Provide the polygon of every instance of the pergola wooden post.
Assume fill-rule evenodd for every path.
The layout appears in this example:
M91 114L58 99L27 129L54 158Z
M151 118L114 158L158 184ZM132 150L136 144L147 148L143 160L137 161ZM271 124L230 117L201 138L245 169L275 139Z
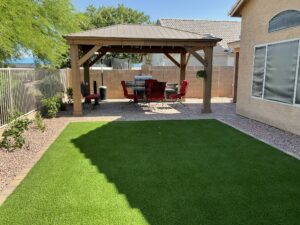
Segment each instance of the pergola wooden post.
M204 58L201 56L195 51L191 49L187 49L188 52L192 55L204 66L204 70L206 71L206 77L203 78L203 102L202 113L210 113L212 112L211 107L211 99L212 83L212 79L213 59L213 47L215 46L210 46L203 48L204 54Z
M80 84L80 66L84 65L84 81L89 84L89 68L103 56L106 52L141 53L164 53L174 64L180 68L180 84L185 78L186 68L191 54L200 61L204 66L208 76L204 80L204 90L203 113L211 113L210 99L211 95L213 48L221 39L209 35L205 36L198 34L160 26L156 25L116 25L113 26L86 31L65 36L71 47L72 73L73 86L74 108L73 114L77 116L82 115L82 110ZM170 54L180 54L180 63L173 58ZM85 54L79 59L78 50L79 46ZM205 54L204 59L195 51L204 50ZM99 52L98 55L91 60L95 52ZM187 58L187 53L189 53Z
M204 87L203 100L203 104L202 113L210 113L212 112L211 107L211 101L212 83L212 72L213 64L212 66L213 58L213 47L209 47L204 49L206 65L205 66L206 76L204 79Z
M71 55L71 61L72 75L72 79L73 99L73 115L76 116L81 116L82 114L82 105L81 101L82 97L81 98L80 73L80 67L78 63L79 58L78 51L78 45L74 44L72 44L70 45Z
M180 53L180 85L184 79L185 81L186 73L186 52L184 51Z

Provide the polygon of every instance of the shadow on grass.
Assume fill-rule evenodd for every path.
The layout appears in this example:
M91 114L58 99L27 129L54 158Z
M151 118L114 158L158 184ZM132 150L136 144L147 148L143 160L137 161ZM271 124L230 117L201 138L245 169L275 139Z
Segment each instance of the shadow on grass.
M72 141L100 172L105 174L109 181L115 184L119 192L125 195L131 207L139 209L151 225L215 225L235 225L250 225L257 224L272 225L276 224L293 225L300 221L299 211L300 190L300 165L298 161L274 149L219 122L212 120L204 120L200 121L169 121L115 122L109 123L87 133Z

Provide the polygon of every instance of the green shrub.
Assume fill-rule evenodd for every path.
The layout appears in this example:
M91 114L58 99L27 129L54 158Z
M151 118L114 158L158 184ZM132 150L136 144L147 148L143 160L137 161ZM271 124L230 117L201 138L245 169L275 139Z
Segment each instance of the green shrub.
M36 112L34 120L34 124L37 129L43 132L44 132L46 128L42 117L40 112Z
M61 98L57 95L55 95L55 96L43 99L42 101L43 109L43 115L51 118L55 118L61 106Z
M25 138L23 135L25 130L28 130L30 123L33 122L26 117L21 117L22 113L15 111L10 114L9 122L8 126L5 129L2 135L2 139L0 143L0 146L8 151L15 151L13 150L22 148L25 143Z
M64 87L60 80L59 81L59 76L58 76L54 74L46 76L38 85L38 88L42 94L45 98L48 98L54 95L55 93L62 92L64 91Z

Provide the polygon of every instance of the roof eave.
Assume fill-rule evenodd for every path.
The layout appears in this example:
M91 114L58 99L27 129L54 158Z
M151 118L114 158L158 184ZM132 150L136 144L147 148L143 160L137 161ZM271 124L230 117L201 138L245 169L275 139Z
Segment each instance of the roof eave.
M234 17L241 17L241 15L239 11L242 6L245 2L245 0L238 0L234 5L230 11L229 14L229 16Z

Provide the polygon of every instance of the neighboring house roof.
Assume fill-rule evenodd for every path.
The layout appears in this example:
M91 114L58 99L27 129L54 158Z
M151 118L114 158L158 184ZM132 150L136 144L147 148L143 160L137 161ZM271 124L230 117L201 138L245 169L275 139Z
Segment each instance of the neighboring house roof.
M237 1L232 8L229 13L230 16L235 17L241 17L241 14L239 12L241 8L247 0L237 0Z
M219 38L213 37L213 36L184 31L172 28L164 27L157 25L143 25L123 24L119 24L121 25L116 25L85 31L67 35L66 36L67 39L78 38L89 38L106 39L113 40L117 39L118 40L123 39L121 40L128 39L139 39L139 40L143 39L147 40L151 39L156 40L178 40L182 41L187 40L197 41L202 40L215 41L219 41Z
M209 34L213 36L219 37L224 39L218 44L225 49L228 49L228 42L236 41L240 39L241 27L241 23L238 21L221 21L199 20L177 19L160 19L156 22L161 26L168 27L178 29L190 32L197 33L201 35L205 35Z
M229 44L228 45L231 49L235 49L240 48L240 40L232 42L227 43Z

